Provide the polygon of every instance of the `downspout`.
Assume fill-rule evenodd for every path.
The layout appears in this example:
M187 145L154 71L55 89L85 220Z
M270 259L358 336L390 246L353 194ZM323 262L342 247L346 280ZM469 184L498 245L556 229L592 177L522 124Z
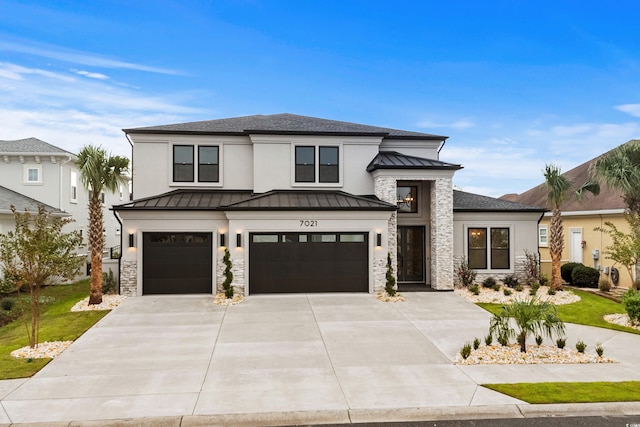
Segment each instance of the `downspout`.
M112 210L114 215L116 219L120 225L120 252L118 260L118 275L117 292L120 296L120 287L122 271L121 268L121 261L124 251L124 246L123 239L124 231L122 222L117 214L116 210L112 208L109 209Z
M541 254L539 250L540 246L539 235L540 223L544 216L546 212L542 212L537 222L536 235L536 239L534 240L538 243L536 245L539 264L539 273L541 276L541 269L542 265Z
M60 163L59 167L60 173L60 182L59 197L59 201L58 206L60 210L64 211L64 209L62 209L63 189L63 166L68 163L72 160L72 156L67 156L67 159Z
M131 147L131 190L129 196L129 201L133 200L134 189L133 184L134 186L133 177L133 164L134 158L133 143L127 133L125 133L125 135Z

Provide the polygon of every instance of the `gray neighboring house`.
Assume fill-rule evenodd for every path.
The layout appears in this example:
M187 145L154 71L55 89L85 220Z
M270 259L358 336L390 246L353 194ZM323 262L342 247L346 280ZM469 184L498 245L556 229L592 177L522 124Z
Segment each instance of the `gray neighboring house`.
M543 209L453 190L452 177L461 166L440 160L440 152L447 137L437 135L288 114L250 116L123 130L133 145L133 182L136 199L113 207L115 215L122 220L126 242L121 263L121 293L128 295L217 292L223 280L223 254L228 248L233 266L235 289L245 295L290 292L372 292L384 289L388 253L401 289L426 290L452 290L454 283L454 260L469 256L486 259L481 274L505 275L517 272L524 250L537 251L537 224Z
M4 189L5 197L0 197L0 211L2 215L0 222L0 232L14 229L15 223L12 216L9 217L11 203L17 202L35 212L38 204L43 204L53 211L67 214L75 220L67 228L80 230L86 239L88 227L88 192L81 184L79 171L75 165L76 155L36 138L27 138L18 140L0 140L0 182ZM128 186L116 194L104 194L105 248L118 247L121 243L121 227L117 220L108 212L111 205L129 200ZM86 248L81 248L80 252L86 252Z

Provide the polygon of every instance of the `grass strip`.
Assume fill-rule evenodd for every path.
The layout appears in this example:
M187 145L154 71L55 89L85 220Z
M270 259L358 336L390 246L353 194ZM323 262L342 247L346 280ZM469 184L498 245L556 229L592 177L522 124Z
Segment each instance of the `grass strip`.
M90 311L70 312L71 306L89 295L89 281L86 279L70 285L62 285L50 286L43 290L42 294L46 302L43 306L43 311L41 316L40 335L39 342L75 340L110 311ZM28 340L24 320L20 318L0 328L0 379L11 379L29 377L33 375L52 359L20 359L10 356L11 351L28 345Z
M640 334L639 330L610 323L604 320L604 315L609 314L622 313L626 313L622 304L587 291L577 290L571 290L582 299L580 301L572 304L558 305L557 310L560 317L564 322L598 327L632 333L636 334ZM501 309L504 304L480 303L476 304L493 314L497 314Z
M640 401L640 381L625 381L623 382L556 382L534 383L492 384L483 384L484 387L526 402L532 404L577 403L620 402Z

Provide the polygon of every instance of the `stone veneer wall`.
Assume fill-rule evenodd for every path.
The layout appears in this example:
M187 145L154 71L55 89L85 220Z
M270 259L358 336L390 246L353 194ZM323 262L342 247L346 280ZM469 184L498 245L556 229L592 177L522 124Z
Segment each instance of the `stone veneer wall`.
M477 273L475 281L480 286L484 280L489 277L492 277L501 283L503 278L512 274L515 274L518 279L520 283L524 284L526 276L525 272L526 260L526 256L523 254L515 256L515 262L514 266L513 273L509 271L502 272L482 273ZM455 260L455 265L457 265L466 258L459 256ZM457 278L455 278L455 284L459 285L461 284Z
M245 264L243 259L235 259L231 258L232 266L232 270L233 278L232 285L234 288L234 294L244 295L245 289L245 271L244 266ZM218 293L223 292L222 285L225 279L224 275L225 265L221 259L217 259L216 264L215 291Z
M374 178L374 187L375 195L381 200L395 205L397 202L397 182L395 177L381 177L379 176ZM395 275L397 270L397 212L393 212L388 222L387 237L387 249L391 256L392 267ZM387 268L386 264L387 254L385 254L384 259L374 261L374 291L380 291L384 289L386 284L386 272Z
M121 259L120 286L120 294L126 296L137 296L137 261L135 260Z
M440 290L453 289L454 282L453 245L453 191L451 178L439 178L432 182L431 189L431 252L432 256L431 275L431 284L432 288Z

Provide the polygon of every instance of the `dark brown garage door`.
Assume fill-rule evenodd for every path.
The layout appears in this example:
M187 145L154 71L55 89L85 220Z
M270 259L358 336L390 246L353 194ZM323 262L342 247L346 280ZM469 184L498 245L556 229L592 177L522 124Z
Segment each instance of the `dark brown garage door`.
M368 233L288 233L270 234L256 233L250 235L249 259L249 293L254 294L264 293L361 292L368 292Z
M143 294L175 294L212 293L212 233L171 233L143 233L144 246L143 251Z

